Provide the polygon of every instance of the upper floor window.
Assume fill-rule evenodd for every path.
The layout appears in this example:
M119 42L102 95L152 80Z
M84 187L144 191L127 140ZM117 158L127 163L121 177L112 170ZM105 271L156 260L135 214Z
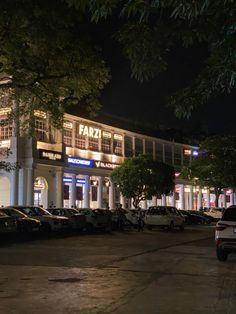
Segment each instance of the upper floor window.
M153 142L148 140L146 140L145 143L145 154L151 158L153 158Z
M37 119L35 119L35 131L36 139L39 141L46 142L47 139L46 124L45 120Z
M182 162L181 160L181 156L182 148L179 146L175 146L174 149L174 164L180 166Z
M114 134L113 146L113 150L114 154L121 156L123 155L123 149L122 151L123 141L123 136L119 134L114 133L116 134Z
M4 119L4 120L0 118L1 123L0 126L0 139L3 140L8 139L13 136L13 130L12 126L7 119Z
M165 144L165 163L172 165L173 164L172 155L172 146L167 144Z
M163 144L161 143L155 143L155 150L156 160L162 162L163 162Z
M111 138L105 138L107 137L103 138L102 139L102 152L107 153L111 153Z
M127 136L125 136L125 157L132 157L133 155L132 140L132 138Z
M91 150L98 151L99 149L99 139L97 138L89 137L88 144L88 149Z
M67 146L71 147L72 145L72 129L66 129L65 127L64 132L64 142L66 145Z
M141 154L143 154L143 143L142 139L136 138L135 139L135 155L137 156Z

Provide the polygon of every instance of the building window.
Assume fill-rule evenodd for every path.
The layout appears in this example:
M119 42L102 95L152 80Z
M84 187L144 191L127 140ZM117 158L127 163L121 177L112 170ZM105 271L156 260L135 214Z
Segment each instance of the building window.
M9 139L13 134L13 130L12 126L7 119L1 119L0 117L0 123L1 121L0 128L0 139L2 140Z
M174 149L174 164L178 166L182 165L181 164L181 156L182 148L178 146L175 146Z
M102 138L102 152L107 153L111 153L111 138Z
M153 142L148 140L146 140L145 143L145 154L152 159L153 159Z
M136 138L135 139L135 156L137 156L141 154L143 154L143 143L142 139Z
M132 138L127 136L125 136L125 157L132 157L133 155L132 142Z
M46 124L44 120L36 119L35 122L35 131L36 139L39 141L46 142L47 137L46 130Z
M172 155L172 146L170 145L165 144L165 163L171 165L173 164Z
M156 160L162 162L163 162L163 144L161 143L155 143L155 150Z
M89 137L88 145L88 149L90 150L97 151L99 150L99 140L100 139L96 138Z
M70 129L64 128L64 142L66 145L67 146L72 147L72 129Z
M81 135L76 135L75 142L75 147L78 148L82 149L86 149L86 137Z
M114 148L114 154L121 156L122 156L122 140L114 139L114 144L113 142Z

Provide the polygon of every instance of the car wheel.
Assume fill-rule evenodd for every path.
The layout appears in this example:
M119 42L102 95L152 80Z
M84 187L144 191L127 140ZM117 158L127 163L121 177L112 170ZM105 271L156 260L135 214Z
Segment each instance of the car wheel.
M218 248L216 250L216 255L219 261L225 262L227 260L228 254L227 252L222 249Z
M92 224L91 223L87 223L86 226L86 230L88 233L92 233L94 230L94 228Z

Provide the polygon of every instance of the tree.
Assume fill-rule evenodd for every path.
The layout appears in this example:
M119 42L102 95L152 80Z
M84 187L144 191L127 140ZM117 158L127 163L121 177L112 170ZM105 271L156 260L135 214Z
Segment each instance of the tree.
M205 186L210 188L214 188L215 193L216 197L215 202L215 206L218 207L219 196L224 188L236 188L236 136L212 136L203 141L200 147L199 152L199 156L194 159L192 163L191 167L183 169L181 176L188 179L196 181L200 186Z
M193 78L187 83L185 87L169 97L168 104L175 107L175 111L178 116L189 117L195 107L207 102L210 98L222 93L230 93L235 86L236 78L236 46L235 42L236 20L236 12L235 1L231 0L188 0L184 1L178 0L114 0L106 1L100 0L96 1L74 0L66 0L72 5L87 8L92 15L92 20L97 22L101 19L117 16L121 17L119 25L122 25L115 36L124 48L124 53L129 60L133 77L141 81L150 79L167 69L169 53L177 46L181 45L186 48L200 46L204 47L205 56Z
M166 164L160 162L154 161L143 155L139 155L139 156L126 159L122 165L114 169L111 175L112 180L116 184L123 195L128 198L133 198L133 204L136 209L141 201L158 194L167 194L174 190L174 182L175 176L173 167Z
M99 49L94 45L88 30L87 19L83 12L69 7L65 1L61 0L52 1L42 0L7 0L0 2L0 96L8 93L11 99L18 99L20 106L20 114L26 116L34 110L42 110L51 114L52 122L56 125L61 125L64 110L71 104L79 106L83 102L93 112L100 107L99 98L100 91L109 80L109 72L101 56Z

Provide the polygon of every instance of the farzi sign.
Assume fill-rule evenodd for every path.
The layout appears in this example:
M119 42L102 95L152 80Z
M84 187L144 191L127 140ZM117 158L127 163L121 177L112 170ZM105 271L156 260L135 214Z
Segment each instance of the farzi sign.
M85 124L80 124L79 127L79 135L82 136L87 136L89 137L98 139L101 138L101 129L90 126L84 125Z

